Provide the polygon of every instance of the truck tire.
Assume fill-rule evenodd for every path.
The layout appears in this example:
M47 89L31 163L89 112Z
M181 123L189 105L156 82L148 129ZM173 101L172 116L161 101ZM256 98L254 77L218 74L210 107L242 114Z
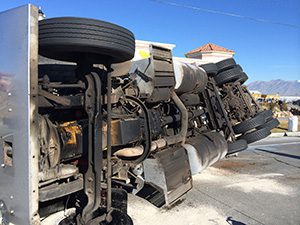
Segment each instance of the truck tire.
M265 110L258 113L258 114L262 115L265 119L265 121L268 121L272 118L273 114L272 110Z
M111 214L112 218L112 221L108 223L103 223L103 225L133 225L133 222L130 216L127 214L119 210L115 209L114 209Z
M242 67L238 64L233 67L234 68L238 70L240 70L240 72L241 72L239 77L238 79L242 85L244 83L248 80L248 75L244 72L243 71Z
M234 59L232 58L228 58L230 59L226 59L216 63L217 67L218 67L218 71L219 73L232 68L237 65L236 64L236 63Z
M244 150L248 148L248 145L246 140L242 139L238 140L234 142L228 142L228 151L227 155L233 154Z
M267 128L261 128L263 129L256 130L249 133L243 135L239 137L239 139L243 139L247 141L248 144L258 141L264 138L265 138L271 134L271 131Z
M242 67L238 64L234 66L234 68L239 69L241 71L243 71Z
M81 18L67 17L63 17L59 18L55 18L42 20L39 23L39 54L46 57L58 60L73 62L77 62L83 59L87 60L91 63L107 63L109 64L127 61L133 58L135 51L135 39L133 33L126 29L117 25L99 20Z
M208 76L214 77L218 72L218 66L217 68L216 64L212 63L208 63L208 64L201 65L200 67L202 67L204 69Z
M242 72L239 77L238 79L241 84L245 83L248 79L248 77L246 73Z
M260 126L258 126L258 129L266 128L270 130L274 129L275 128L280 124L278 120L279 119L273 118L271 119L264 124Z
M256 116L247 120L241 122L237 124L232 127L235 133L235 134L239 134L244 133L253 129L264 124L265 122L265 120L263 116L259 114L256 115Z
M219 86L223 86L222 85L230 82L234 82L241 78L242 74L244 73L240 71L240 70L236 68L232 68L232 69L227 70L220 73L214 77L217 85Z

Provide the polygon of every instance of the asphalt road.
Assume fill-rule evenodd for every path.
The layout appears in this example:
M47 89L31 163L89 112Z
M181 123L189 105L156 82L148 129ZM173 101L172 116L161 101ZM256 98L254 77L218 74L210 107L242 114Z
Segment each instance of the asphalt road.
M158 209L146 201L135 196L129 196L129 213L132 217L135 225L201 225L226 225L230 224L237 225L254 225L258 224L271 225L300 225L300 137L283 137L279 138L268 138L252 145L245 151L241 153L236 157L228 158L214 165L203 172L193 177L193 189L187 193L181 202L169 209Z

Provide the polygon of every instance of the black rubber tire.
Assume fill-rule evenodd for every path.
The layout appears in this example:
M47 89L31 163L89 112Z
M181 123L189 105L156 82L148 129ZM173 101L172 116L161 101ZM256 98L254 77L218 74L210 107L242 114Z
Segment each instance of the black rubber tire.
M133 222L130 216L127 214L119 210L115 209L114 209L111 214L112 218L112 221L109 223L105 223L105 225L133 225ZM104 225L104 223L102 224Z
M233 67L234 68L238 70L240 70L241 73L238 80L239 80L241 84L245 83L248 79L248 77L246 73L244 73L242 67L238 64Z
M271 119L264 124L258 127L257 129L267 128L267 129L271 130L275 128L280 124L278 120L279 119L273 118Z
M230 82L234 82L241 78L242 74L244 73L240 71L240 70L236 68L232 68L232 69L227 70L220 73L214 77L215 80L217 85L219 86L223 86L222 85Z
M264 124L265 122L265 120L263 116L259 114L256 115L256 116L247 120L241 122L237 124L232 127L236 135L237 134L246 133L246 132L251 130L255 128Z
M204 69L208 76L214 77L218 72L218 68L215 63L210 63L206 64L199 66L202 67Z
M115 209L117 209L123 212L123 213L127 213L128 198L128 194L124 189L118 188L112 188L112 194L111 192L112 198L112 207Z
M258 113L258 114L262 115L265 119L265 121L268 121L272 118L273 114L272 110L265 110Z
M228 142L228 151L227 155L236 153L244 150L248 148L248 145L246 140L242 139L238 140L234 142Z
M62 17L60 18L54 18L42 20L39 23L39 54L46 57L58 60L73 62L77 62L83 59L87 60L91 63L118 63L127 61L133 58L135 51L135 39L133 33L123 27L110 23L98 20L82 18L66 17Z
M67 218L64 219L57 224L60 225L76 225L77 223L76 224L75 219Z
M236 63L234 59L232 58L228 58L230 59L226 59L216 63L217 67L218 67L218 71L219 73L232 68L236 66Z
M248 77L246 73L242 72L239 77L238 80L241 84L244 84L248 79Z
M243 71L242 67L238 64L233 67L237 69L238 69L243 72Z
M243 135L239 137L239 139L243 139L247 141L248 144L258 141L264 138L265 138L271 134L271 131L267 128L261 128L263 129L256 130L249 133Z

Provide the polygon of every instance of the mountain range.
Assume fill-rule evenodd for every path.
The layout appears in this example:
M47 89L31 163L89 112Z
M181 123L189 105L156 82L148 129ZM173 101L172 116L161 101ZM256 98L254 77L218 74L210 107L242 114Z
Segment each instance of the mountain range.
M278 94L282 96L300 96L300 80L288 81L277 79L278 80L264 81L256 81L252 82L247 85L250 91L258 91L262 93L263 94Z

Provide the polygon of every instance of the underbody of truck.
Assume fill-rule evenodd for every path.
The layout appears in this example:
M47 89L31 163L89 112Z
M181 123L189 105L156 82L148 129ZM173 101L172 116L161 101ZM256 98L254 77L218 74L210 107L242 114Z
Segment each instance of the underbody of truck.
M218 62L203 65L189 64L173 59L171 50L155 45L149 47L150 56L144 59L132 61L135 51L135 39L133 34L125 28L99 20L67 17L38 20L40 11L34 6L28 5L0 14L0 61L0 151L0 224L33 225L66 225L133 224L127 213L127 194L131 193L147 200L158 207L170 206L192 188L192 176L225 157L246 149L248 144L267 137L278 122L272 115L271 111L262 111L255 102L244 84L248 77L232 58Z

